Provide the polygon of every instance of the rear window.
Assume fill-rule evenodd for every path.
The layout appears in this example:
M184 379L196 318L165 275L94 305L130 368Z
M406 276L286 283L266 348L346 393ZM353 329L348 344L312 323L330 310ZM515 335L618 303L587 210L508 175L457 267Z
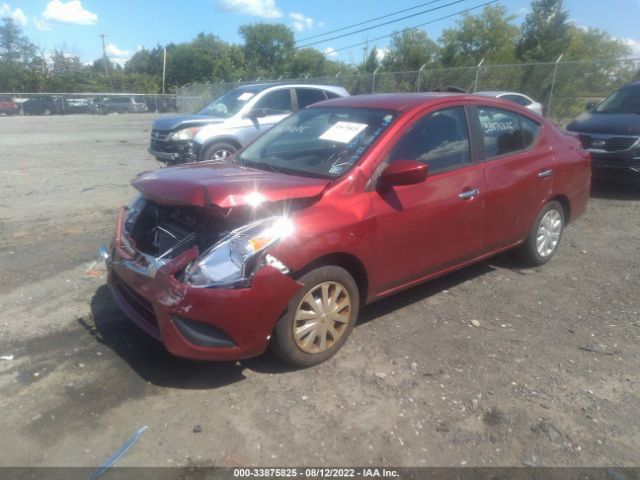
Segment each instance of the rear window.
M483 134L485 157L487 159L527 149L533 146L539 134L540 125L532 120L516 113L501 109L486 107L480 107L477 109Z

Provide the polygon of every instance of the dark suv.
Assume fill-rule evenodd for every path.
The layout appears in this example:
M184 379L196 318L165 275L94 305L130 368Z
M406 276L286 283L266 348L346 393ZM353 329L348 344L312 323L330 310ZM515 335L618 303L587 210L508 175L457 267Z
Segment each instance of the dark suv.
M594 173L599 174L613 175L640 183L640 82L635 82L624 86L610 95L597 106L587 105L588 111L579 116L567 125L566 129L577 134L584 148L590 151L592 158L592 168Z

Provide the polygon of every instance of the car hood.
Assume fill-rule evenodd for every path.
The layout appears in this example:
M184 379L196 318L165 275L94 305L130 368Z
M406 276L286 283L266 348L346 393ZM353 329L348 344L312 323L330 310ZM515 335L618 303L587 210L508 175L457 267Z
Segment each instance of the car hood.
M621 135L640 135L640 115L636 114L615 114L586 112L579 116L567 125L567 130L586 133Z
M194 126L205 125L215 123L222 123L227 119L201 115L174 115L159 118L154 121L153 125L153 129L164 130L166 131L175 130L181 127L185 128Z
M201 162L176 167L160 169L155 171L142 173L131 184L146 197L159 203L174 205L191 205L200 207L217 206L224 209L246 205L255 206L264 202L272 202L320 196L330 182L325 179L309 178L242 167L225 163Z

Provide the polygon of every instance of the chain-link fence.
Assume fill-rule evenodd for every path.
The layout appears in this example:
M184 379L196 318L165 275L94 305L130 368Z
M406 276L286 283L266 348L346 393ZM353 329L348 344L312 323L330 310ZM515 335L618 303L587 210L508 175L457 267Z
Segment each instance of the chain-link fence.
M88 114L133 113L156 112L176 112L176 95L157 95L110 93L0 93L0 114L11 115L47 115Z
M428 91L448 86L454 86L470 92L479 91L511 91L524 93L543 105L546 115L558 124L563 125L584 110L587 104L600 100L624 84L640 78L640 59L619 59L598 61L537 63L533 64L489 65L440 69L423 68L419 71L399 72L380 72L348 76L342 75L326 77L265 80L239 81L235 83L201 84L187 85L177 90L177 111L187 113L196 112L216 97L235 86L271 81L343 85L352 95L371 93Z

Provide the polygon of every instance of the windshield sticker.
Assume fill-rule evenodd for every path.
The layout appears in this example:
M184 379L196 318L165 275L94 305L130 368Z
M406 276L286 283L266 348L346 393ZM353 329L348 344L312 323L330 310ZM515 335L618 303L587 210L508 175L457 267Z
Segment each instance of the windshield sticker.
M368 126L367 124L342 121L338 121L323 133L319 138L323 140L327 140L342 143L348 143L352 140Z
M243 92L239 97L238 95L237 100L242 101L246 101L253 97L256 94L249 92Z

